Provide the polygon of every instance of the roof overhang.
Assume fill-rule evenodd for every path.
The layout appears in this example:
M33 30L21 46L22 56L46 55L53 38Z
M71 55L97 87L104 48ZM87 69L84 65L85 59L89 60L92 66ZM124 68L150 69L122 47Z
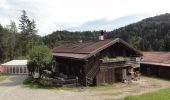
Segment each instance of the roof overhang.
M72 58L76 59L85 60L87 58L88 54L80 54L66 53L52 53L53 56L61 57L66 58Z
M149 62L140 62L140 64L145 64L154 65L161 66L165 66L170 67L170 64L159 63Z
M0 65L4 66L26 66L28 62L28 60L12 60L3 64Z

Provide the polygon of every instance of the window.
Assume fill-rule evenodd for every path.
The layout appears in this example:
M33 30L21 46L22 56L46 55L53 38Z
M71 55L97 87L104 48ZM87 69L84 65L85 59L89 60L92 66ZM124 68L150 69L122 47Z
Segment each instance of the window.
M24 68L24 73L28 72L27 71L27 68L25 66Z
M9 67L6 67L6 72L9 73Z
M23 67L22 65L20 68L20 73L23 73L23 69L22 71Z
M12 67L8 67L10 68L10 71L8 72L12 73Z
M19 73L19 67L16 67L16 73Z
M15 66L13 66L13 73L15 73Z

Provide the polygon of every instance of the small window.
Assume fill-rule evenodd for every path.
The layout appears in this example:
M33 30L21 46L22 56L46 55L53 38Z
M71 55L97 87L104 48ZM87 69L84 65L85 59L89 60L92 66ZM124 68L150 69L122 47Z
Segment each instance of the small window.
M8 67L10 68L10 73L12 73L12 67Z
M6 67L6 72L9 73L9 67Z
M24 72L22 73L27 73L27 69L28 68L24 67Z
M19 67L16 67L16 73L19 73Z
M20 68L20 73L23 73L22 66Z
M13 66L13 71L11 72L15 73L15 66Z

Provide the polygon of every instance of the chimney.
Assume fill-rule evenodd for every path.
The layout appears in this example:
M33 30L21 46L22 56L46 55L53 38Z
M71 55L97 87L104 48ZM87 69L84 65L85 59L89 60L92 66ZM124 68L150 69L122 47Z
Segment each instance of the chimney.
M99 40L104 40L104 31L102 30L100 31Z

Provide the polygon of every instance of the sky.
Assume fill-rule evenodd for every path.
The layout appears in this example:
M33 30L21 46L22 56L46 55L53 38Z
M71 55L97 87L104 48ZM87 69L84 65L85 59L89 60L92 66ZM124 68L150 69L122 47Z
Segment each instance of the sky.
M34 19L37 25L38 33L38 34L43 36L52 33L53 31L60 30L76 31L99 30L105 30L109 31L141 20L145 18L154 16L166 13L170 13L170 0L0 0L0 23L4 26L8 25L10 22L10 20L15 21L17 25L19 24L19 20L21 13L22 10L26 10L27 14L30 19Z

